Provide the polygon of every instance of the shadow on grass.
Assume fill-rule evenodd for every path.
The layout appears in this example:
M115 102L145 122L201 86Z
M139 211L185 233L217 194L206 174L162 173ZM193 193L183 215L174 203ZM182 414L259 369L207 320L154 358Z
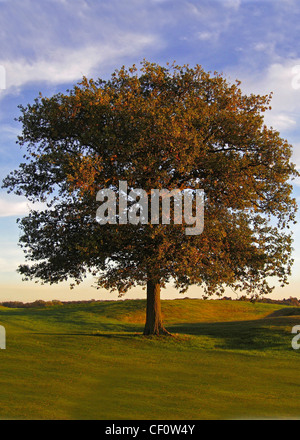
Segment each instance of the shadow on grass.
M104 338L113 339L132 339L134 338L143 336L142 333L124 333L112 332L108 333L102 332L98 331L100 332L91 332L89 333L83 332L34 332L31 334L46 336L73 337L71 336L88 337Z
M199 347L246 350L291 349L291 327L300 323L300 308L282 308L261 319L242 321L181 323L166 325L167 330L174 334L179 336L183 343L185 339L183 335L195 337L194 341L197 346L199 342ZM99 321L99 314L100 305L93 309L92 317L73 313L69 316L62 312L62 308L46 310L30 310L25 312L5 311L6 315L10 314L16 317L22 315L38 317L40 320L50 318L56 323L62 323L61 328L45 329L32 329L31 334L61 337L73 336L78 337L94 337L111 339L132 340L136 338L152 338L143 336L143 325L139 323L126 323L116 319L111 322L104 322L110 318L106 316ZM110 314L113 315L112 311L117 314L118 309L108 305L112 308ZM75 311L86 312L85 306ZM157 340L162 337L153 337Z
M168 326L168 330L172 333L186 334L199 337L204 336L212 339L214 348L228 349L251 350L281 349L283 348L290 349L291 345L291 327L297 324L296 320L287 316L282 316L279 318L265 318L256 320L206 323L187 323Z
M178 342L184 342L190 340L190 338L184 338L190 336L195 337L194 342L203 348L203 337L205 337L205 342L204 346L211 349L215 348L222 349L255 351L291 349L291 327L297 323L292 317L281 317L279 318L267 318L256 320L224 322L208 323L183 323L166 326L168 330L175 336L179 336ZM31 332L37 335L42 335L52 337L88 337L120 340L151 339L168 341L169 337L147 337L143 336L143 327L139 325L120 326L117 330L115 325L108 326L104 329L102 328L96 331L67 331Z

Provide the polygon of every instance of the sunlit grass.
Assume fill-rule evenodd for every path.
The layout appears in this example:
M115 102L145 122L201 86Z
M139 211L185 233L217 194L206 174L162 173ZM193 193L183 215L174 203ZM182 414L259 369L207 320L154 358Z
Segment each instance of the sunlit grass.
M300 414L298 401L300 382L298 371L300 353L291 347L291 327L300 323L300 316L293 313L299 310L278 305L232 301L189 300L161 301L166 326L175 337L143 337L142 332L145 315L145 301L138 300L65 305L34 309L18 309L0 308L0 324L5 326L7 335L7 350L0 350L0 418L35 419L216 419L227 418L299 418Z

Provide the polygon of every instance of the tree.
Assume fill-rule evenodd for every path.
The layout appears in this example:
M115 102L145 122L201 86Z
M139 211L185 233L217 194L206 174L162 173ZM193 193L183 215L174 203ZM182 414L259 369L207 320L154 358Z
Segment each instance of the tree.
M291 162L292 147L274 129L264 126L263 112L269 108L271 96L244 95L239 87L240 81L230 85L222 75L206 73L199 65L195 67L170 65L163 67L143 60L140 71L135 65L115 71L109 80L89 80L85 78L71 90L46 98L41 95L31 104L20 106L23 131L17 142L26 148L25 161L4 179L3 186L8 190L24 195L31 201L47 201L48 205L44 211L33 210L19 222L22 232L19 243L26 251L27 264L22 264L17 270L27 279L38 279L48 283L55 283L72 278L78 284L90 273L97 278L97 286L124 294L130 288L138 285L147 286L147 310L144 334L167 334L162 322L159 290L172 280L181 293L194 284L202 287L206 295L223 294L225 286L246 293L265 294L272 291L268 278L276 277L285 285L291 272L292 258L292 238L288 226L295 221L296 202L292 195L291 179L298 174ZM128 189L141 188L149 195L152 189L203 189L205 196L205 225L202 234L186 235L184 221L180 224L142 224L100 224L96 221L97 193L102 188L118 189L120 181L127 181Z

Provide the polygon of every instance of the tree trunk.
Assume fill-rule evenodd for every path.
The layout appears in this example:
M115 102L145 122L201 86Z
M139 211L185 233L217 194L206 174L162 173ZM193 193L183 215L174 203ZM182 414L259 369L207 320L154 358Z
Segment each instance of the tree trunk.
M144 330L144 335L171 335L164 327L162 323L161 309L160 294L160 284L157 282L151 280L147 282L147 299L146 318L146 322Z

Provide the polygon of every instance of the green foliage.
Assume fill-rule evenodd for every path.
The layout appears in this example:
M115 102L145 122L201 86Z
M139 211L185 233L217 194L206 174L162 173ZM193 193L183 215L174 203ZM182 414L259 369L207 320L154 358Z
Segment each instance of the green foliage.
M206 73L201 67L161 66L144 61L140 71L134 66L128 69L124 67L114 73L108 81L84 79L70 91L47 98L41 96L27 106L20 106L23 131L18 143L26 147L25 162L4 180L4 187L35 201L48 201L49 207L42 212L33 211L19 222L22 232L20 243L25 250L29 264L21 265L18 271L27 278L53 283L71 278L79 284L88 272L96 276L98 286L124 293L132 286L143 285L150 279L158 280L162 286L173 280L176 287L183 291L193 284L203 287L207 294L222 293L225 286L248 293L269 293L271 288L265 279L276 276L284 286L291 269L292 239L287 227L295 220L296 201L292 196L291 178L298 174L290 161L292 148L275 130L264 126L263 112L268 109L271 96L243 95L237 82L231 86L221 75ZM142 188L149 193L151 189L200 188L205 191L205 215L204 232L197 236L185 236L185 225L100 225L95 221L97 191L105 187L117 189L119 180L127 180L129 188Z

